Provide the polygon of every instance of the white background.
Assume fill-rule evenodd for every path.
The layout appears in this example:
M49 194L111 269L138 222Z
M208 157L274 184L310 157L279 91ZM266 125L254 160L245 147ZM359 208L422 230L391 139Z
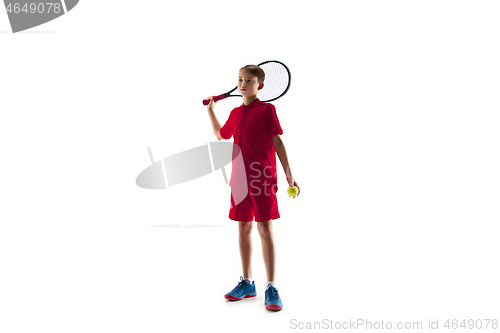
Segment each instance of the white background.
M0 140L1 144L0 185L0 332L185 332L216 328L219 332L271 332L291 330L290 321L344 321L364 319L374 322L422 321L425 329L430 318L442 326L447 319L499 319L498 242L500 166L499 149L500 5L494 1L115 1L81 1L72 11L55 21L12 35L6 12L0 10ZM157 160L215 140L202 99L234 87L239 67L273 59L285 62L293 72L290 93L274 103L284 132L283 138L293 173L303 192L294 200L285 195L286 181L282 167L278 163L278 199L281 218L274 222L277 256L277 283L285 309L275 314L264 309L265 270L256 225L254 229L253 271L259 297L238 302L227 302L222 296L235 286L241 274L236 222L228 219L230 189L219 172L166 190L146 190L135 186L136 176L150 164L147 146ZM216 114L222 125L241 100L229 99L217 103Z

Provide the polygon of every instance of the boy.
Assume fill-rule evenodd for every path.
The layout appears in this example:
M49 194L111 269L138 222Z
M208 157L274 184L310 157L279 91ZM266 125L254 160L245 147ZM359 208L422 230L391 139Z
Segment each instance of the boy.
M256 222L262 243L262 249L268 281L265 296L266 309L277 311L281 310L283 306L275 285L275 245L272 224L272 220L280 217L276 200L277 183L275 151L278 154L287 178L290 187L296 186L300 189L292 174L284 144L280 136L283 132L278 119L275 108L272 104L262 102L257 98L257 94L264 86L265 73L260 67L253 65L248 65L240 69L238 81L238 91L243 97L243 103L240 107L233 109L225 125L221 126L214 113L213 108L216 103L212 97L207 98L210 102L207 107L213 130L218 140L229 139L234 135L234 144L238 146L241 151L244 163L243 167L236 166L233 159L233 169L231 177L231 186L235 185L236 174L244 175L246 182L244 186L248 186L248 194L242 202L235 204L232 186L231 204L229 218L239 222L239 245L243 274L237 286L224 297L229 300L240 300L244 298L256 296L255 284L252 278L251 262L252 248L251 232L254 218Z

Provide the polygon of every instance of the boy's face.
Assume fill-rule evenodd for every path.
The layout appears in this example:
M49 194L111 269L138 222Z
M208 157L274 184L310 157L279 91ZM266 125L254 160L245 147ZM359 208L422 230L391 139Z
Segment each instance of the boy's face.
M240 70L239 74L238 83L238 91L241 95L245 97L249 97L257 95L258 90L262 89L265 83L259 83L257 76L253 76L245 70Z

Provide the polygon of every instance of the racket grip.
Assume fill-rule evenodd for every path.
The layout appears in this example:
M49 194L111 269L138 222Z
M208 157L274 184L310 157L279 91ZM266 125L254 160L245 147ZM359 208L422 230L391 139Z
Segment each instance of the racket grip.
M226 98L225 94L220 94L222 95L214 96L214 102L216 102L222 99ZM210 100L205 100L207 99L203 100L203 105L208 105L210 102Z

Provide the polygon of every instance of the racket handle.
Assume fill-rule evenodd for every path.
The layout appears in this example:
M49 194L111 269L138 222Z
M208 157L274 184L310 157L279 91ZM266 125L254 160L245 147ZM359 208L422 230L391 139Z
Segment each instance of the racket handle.
M220 94L222 95L214 96L214 102L216 102L222 99L226 98L225 94ZM210 102L210 100L205 100L207 99L203 100L203 105L208 105Z

